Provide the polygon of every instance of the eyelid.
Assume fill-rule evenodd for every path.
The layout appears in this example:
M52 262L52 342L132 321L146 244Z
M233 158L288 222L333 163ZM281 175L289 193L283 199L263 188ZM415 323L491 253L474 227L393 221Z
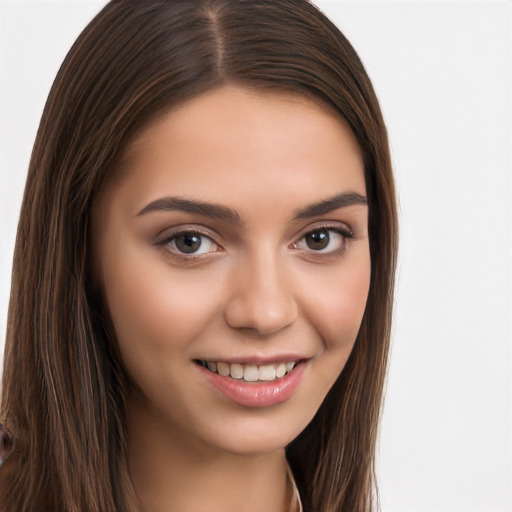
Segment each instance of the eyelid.
M324 260L330 258L335 258L341 255L345 252L347 243L354 238L354 234L351 228L346 223L334 222L319 222L318 224L310 225L303 229L291 245L291 248L298 251L303 254L307 255L308 258L316 258ZM336 233L344 239L341 247L327 251L320 250L316 251L310 248L301 248L297 246L307 235L322 230Z
M223 249L222 245L218 240L219 237L214 233L209 230L197 225L181 225L162 230L155 238L154 245L158 246L163 249L172 257L179 260L189 262L197 261L205 258L214 253L219 252ZM208 239L218 248L215 250L200 254L193 253L189 254L183 253L176 250L172 250L169 246L169 244L173 239L182 234L196 234Z
M352 238L355 237L354 231L347 223L338 221L320 221L309 225L301 230L295 238L296 242L308 234L315 231L325 229L325 230L336 231L342 234L348 238Z
M191 224L185 224L161 230L155 237L153 244L163 249L171 257L186 263L192 263L201 261L209 257L213 254L224 250L223 243L219 242L220 236L210 229L199 225ZM300 252L309 254L312 257L323 258L336 257L340 255L345 251L347 242L355 237L351 227L346 223L338 221L319 221L301 230L289 247ZM338 233L344 240L342 247L328 251L323 252L322 250L316 251L314 249L300 248L296 245L305 238L309 233L324 230ZM216 248L215 250L200 254L190 253L192 254L183 253L178 250L173 250L169 247L169 243L180 234L196 234L209 239Z

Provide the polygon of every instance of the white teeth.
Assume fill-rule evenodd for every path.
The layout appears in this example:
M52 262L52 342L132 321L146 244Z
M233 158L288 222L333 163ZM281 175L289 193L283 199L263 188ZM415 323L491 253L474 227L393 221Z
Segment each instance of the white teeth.
M266 381L268 382L283 378L285 375L293 370L297 363L295 362L290 362L275 364L270 364L259 366L252 364L243 365L238 363L234 363L230 364L223 362L204 361L203 365L211 371L225 377L230 377L234 379L241 380L248 382Z
M244 370L243 373L243 377L245 381L251 382L255 382L260 379L259 378L259 371L257 367L253 365L247 365Z
M276 377L278 378L282 378L286 373L286 365L283 363L282 363L278 365L276 369Z
M216 364L217 368L217 373L222 376L229 376L230 374L230 367L228 364L221 362L219 362Z
M237 379L242 379L244 376L244 369L241 364L235 363L234 363L230 365L230 373L232 378Z
M272 365L264 365L259 368L259 380L266 381L270 381L275 380L276 376L276 370L274 366Z

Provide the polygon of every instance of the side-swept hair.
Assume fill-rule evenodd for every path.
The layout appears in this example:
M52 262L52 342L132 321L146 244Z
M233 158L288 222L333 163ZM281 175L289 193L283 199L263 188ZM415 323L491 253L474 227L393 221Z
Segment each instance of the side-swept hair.
M127 469L125 411L127 380L101 307L102 302L92 285L90 266L90 224L92 203L111 178L127 143L154 118L193 97L226 84L307 96L346 120L355 135L363 156L369 211L371 283L363 321L349 361L313 420L301 435L286 448L307 512L369 512L374 500L374 456L389 343L397 238L395 195L386 131L376 96L360 59L340 31L314 6L305 0L113 0L97 15L78 38L61 67L46 104L32 154L16 240L5 353L0 418L16 435L17 449L0 471L0 512L132 512L138 509Z

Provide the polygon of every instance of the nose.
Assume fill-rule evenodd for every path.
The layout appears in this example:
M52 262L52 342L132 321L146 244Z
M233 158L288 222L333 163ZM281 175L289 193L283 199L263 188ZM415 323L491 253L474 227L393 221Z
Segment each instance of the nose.
M278 332L294 323L298 317L298 305L295 298L292 285L282 262L280 263L275 255L261 255L239 266L234 271L231 282L232 291L225 310L225 318L228 325L234 329L247 329L256 333L260 336L267 336Z

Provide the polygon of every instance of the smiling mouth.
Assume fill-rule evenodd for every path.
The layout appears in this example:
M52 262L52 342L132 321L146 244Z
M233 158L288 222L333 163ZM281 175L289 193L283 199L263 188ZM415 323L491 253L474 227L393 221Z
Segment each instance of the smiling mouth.
M300 362L284 362L276 364L257 365L251 364L247 364L218 362L199 360L195 360L196 363L212 372L224 377L229 377L236 380L255 383L260 382L271 382L283 378L297 366Z

